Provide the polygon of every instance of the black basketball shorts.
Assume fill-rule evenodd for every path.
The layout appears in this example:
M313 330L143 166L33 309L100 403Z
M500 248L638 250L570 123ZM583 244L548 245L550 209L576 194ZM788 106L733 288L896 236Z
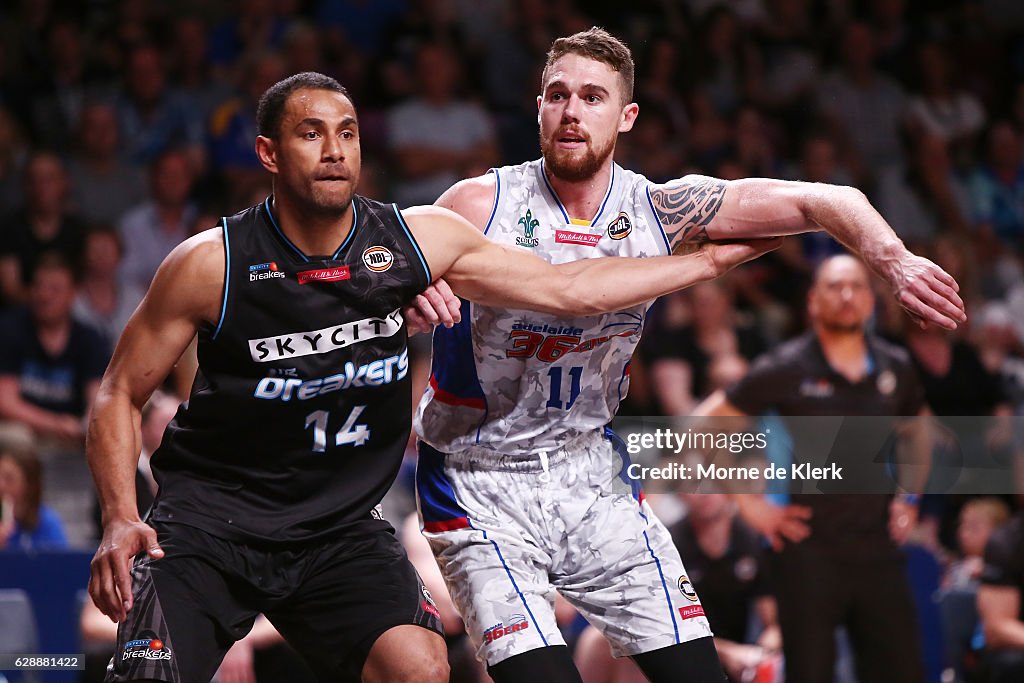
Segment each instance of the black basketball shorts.
M444 635L437 609L394 535L384 530L328 542L270 550L225 540L186 525L152 522L166 556L154 561L143 554L136 558L132 572L134 604L125 621L119 624L117 644L105 681L114 682L151 679L173 683L209 682L232 643L246 635L262 611L322 681L360 680L361 669L376 639L393 626L415 624Z

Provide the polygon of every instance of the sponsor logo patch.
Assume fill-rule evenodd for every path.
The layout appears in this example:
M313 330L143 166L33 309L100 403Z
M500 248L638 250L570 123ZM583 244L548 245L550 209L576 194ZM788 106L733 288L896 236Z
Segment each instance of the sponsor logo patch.
M388 270L393 265L394 259L392 252L383 246L373 246L366 249L362 255L362 259L367 268L375 272L383 272Z
M425 601L421 601L421 606L424 611L438 619L441 619L440 614L436 607Z
M608 224L608 234L611 239L616 240L620 240L625 238L631 233L632 227L631 222L628 216L625 212L620 212L618 216Z
M518 225L523 227L524 235L516 238L516 245L524 247L533 248L539 245L539 239L535 237L535 230L539 225L539 221L532 216L532 211L528 208L526 212L518 221Z
M701 605L694 605L692 606L687 606L678 608L681 619L685 620L700 617L704 617L705 613Z
M249 274L249 281L253 282L278 279L285 279L285 273L280 271L276 262L266 262L258 264L252 264L248 266Z
M297 273L297 280L300 285L304 285L312 282L332 282L346 280L350 279L350 270L348 266L301 271Z
M529 623L522 614L514 614L506 620L495 625L487 629L483 632L483 639L485 643L490 643L504 637L514 636L516 633L529 628ZM505 621L509 622L506 625Z
M575 244L589 246L596 246L601 238L600 234L581 233L567 230L556 230L556 243L560 243Z
M688 600L692 602L697 602L698 598L697 594L691 582L685 575L682 575L678 578L677 583L678 587L682 595Z
M159 639L151 639L147 638L133 640L126 643L121 657L122 661L133 659L144 659L152 661L167 661L171 659L173 655L170 649Z
M326 353L371 339L392 336L401 330L404 322L399 310L397 309L384 318L369 318L311 331L299 332L264 338L247 340L253 361L260 363Z

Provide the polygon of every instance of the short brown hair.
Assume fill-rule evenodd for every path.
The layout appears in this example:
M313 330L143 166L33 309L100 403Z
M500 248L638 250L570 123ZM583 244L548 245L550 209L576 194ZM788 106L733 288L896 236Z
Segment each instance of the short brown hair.
M623 104L631 102L633 97L635 67L631 51L623 42L603 29L596 26L569 36L556 39L550 48L542 75L541 87L544 88L549 71L555 61L567 54L575 54L607 64L620 76L623 94Z

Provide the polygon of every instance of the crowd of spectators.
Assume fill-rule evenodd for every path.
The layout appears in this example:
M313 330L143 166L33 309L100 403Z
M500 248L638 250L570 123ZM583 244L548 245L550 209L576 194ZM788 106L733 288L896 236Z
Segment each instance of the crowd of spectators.
M618 162L659 182L694 172L728 179L761 176L855 185L862 189L912 249L935 260L958 279L971 321L956 333L918 330L882 292L873 329L908 348L926 388L929 407L938 415L1022 415L1024 407L1024 5L1008 0L634 0L630 3L563 0L94 0L13 0L0 7L0 422L29 428L44 462L23 455L0 457L0 467L40 488L43 475L68 463L47 453L81 453L88 406L114 342L165 256L181 240L268 195L271 186L253 151L256 100L267 87L289 73L314 69L335 77L350 90L359 110L363 158L362 194L407 205L430 202L460 177L538 157L536 98L545 52L553 39L598 24L621 36L636 54L639 119L615 150ZM633 369L626 413L684 415L705 396L742 378L754 356L804 329L804 294L815 265L842 247L812 233L714 283L666 297L653 308ZM983 518L995 529L1006 516L995 503L971 507L943 502L923 517L922 542L942 558L957 556L956 528ZM59 516L36 500L37 513L21 507L0 535L0 545L24 545L38 523L51 528ZM950 573L950 589L961 591L980 575L977 542ZM168 391L184 397L193 365L185 362ZM69 528L72 545L89 545L89 533ZM1013 449L1012 435L982 435ZM87 477L60 484L89 488Z

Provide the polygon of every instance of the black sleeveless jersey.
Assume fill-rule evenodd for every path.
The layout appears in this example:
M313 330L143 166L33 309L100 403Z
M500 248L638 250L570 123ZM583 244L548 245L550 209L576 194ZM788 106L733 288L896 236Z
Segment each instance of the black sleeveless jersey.
M226 272L220 321L199 331L199 371L188 402L179 409L151 462L160 490L151 515L154 520L189 524L221 537L250 542L285 542L327 538L355 531L388 527L373 511L392 483L399 469L411 426L411 393L406 330L400 309L431 282L428 267L397 207L355 197L353 230L332 256L306 256L283 235L267 202L223 220Z

